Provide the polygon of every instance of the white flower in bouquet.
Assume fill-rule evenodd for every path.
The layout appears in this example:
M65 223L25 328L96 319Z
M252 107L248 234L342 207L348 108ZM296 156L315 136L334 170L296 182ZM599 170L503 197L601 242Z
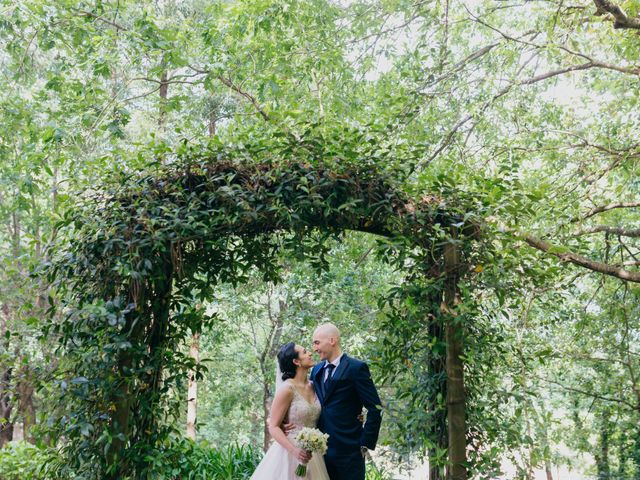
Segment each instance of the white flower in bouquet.
M327 447L327 442L329 435L323 433L317 429L305 427L296 434L295 440L300 449L318 454L322 454L326 453ZM295 474L300 477L306 476L307 466L306 464L299 464L296 469Z

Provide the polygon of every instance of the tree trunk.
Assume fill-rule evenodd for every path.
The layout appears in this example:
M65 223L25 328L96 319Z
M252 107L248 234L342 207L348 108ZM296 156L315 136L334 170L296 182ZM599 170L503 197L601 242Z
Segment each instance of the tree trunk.
M0 449L13 440L14 426L14 422L8 421L0 426ZM11 404L6 409L3 401L0 410L0 415L3 421L7 419L11 416Z
M551 466L550 462L547 459L545 462L545 467L546 479L549 480L553 480L553 478Z
M546 422L543 425L542 433L542 437L543 445L545 452L544 464L545 468L546 480L553 480L552 470L552 466L550 458L551 454L551 449L549 439L548 430L548 426Z
M120 350L117 361L117 377L119 381L110 400L115 409L111 418L109 427L112 440L110 447L106 454L107 471L109 480L116 480L120 478L119 466L120 466L122 453L130 439L130 415L134 399L131 387L132 383L130 379L133 363L133 358L131 350ZM130 332L129 337L132 343L140 341L150 320L145 317L149 314L140 307L145 304L144 297L145 292L139 288L133 288L133 284L131 290L136 292L129 300L135 303L137 308L126 316L125 330Z
M111 419L110 434L113 439L107 455L107 463L111 476L107 477L111 480L116 480L119 478L118 465L121 454L128 440L129 434L129 422L131 399L131 395L127 379L128 373L131 369L132 365L132 361L131 354L125 350L119 355L118 368L118 376L121 380L117 391L112 398L112 402L115 406L115 410Z
M12 418L13 404L11 396L10 387L12 368L7 366L3 369L2 376L0 379L0 418L2 422L0 425L0 449L7 443L13 440L14 424Z
M268 422L273 397L270 390L270 386L268 381L264 381L263 386L263 451L266 452L270 445L271 436L269 430L269 420Z
M627 477L626 470L629 456L628 439L628 435L626 431L624 431L619 434L617 443L618 457L618 465L617 472L615 478L623 479Z
M271 294L269 293L267 299L267 310L270 323L270 329L267 338L267 342L259 356L259 363L262 375L263 393L263 450L266 452L270 444L271 436L269 432L269 418L271 406L273 399L273 394L270 387L270 380L275 364L274 358L281 339L284 322L284 312L287 307L286 301L278 299L278 311L274 313L271 304Z
M11 391L12 367L8 362L1 365L0 376L0 448L13 439L14 424L12 419L13 401ZM2 307L2 315L0 315L0 337L3 341L3 350L7 353L6 357L9 358L8 352L10 347L9 340L4 336L7 331L7 319L9 315L9 308L5 303Z
M636 427L633 433L635 435L633 447L631 454L632 459L635 473L633 480L640 480L640 426Z
M158 124L161 130L164 128L166 120L166 110L168 94L168 85L169 87L168 79L167 62L166 57L167 56L163 55L161 63L162 69L159 92L160 102L159 109Z
M447 383L448 457L447 480L467 480L465 397L463 362L463 334L456 310L459 301L458 274L460 267L460 258L457 245L453 242L457 237L456 229L452 229L452 241L446 244L444 248L444 259L446 278L443 308L446 320L445 333L447 348L446 363Z
M442 465L437 454L438 450L442 451L448 449L447 416L447 409L439 405L438 397L446 399L446 356L437 355L432 352L430 358L429 365L430 375L439 382L430 399L428 408L432 412L433 418L430 435L435 444L435 448L430 449L428 453L429 461L429 480L445 480L444 469L445 465ZM429 326L429 336L437 342L444 343L445 341L442 321L443 317L440 313L440 302L442 295L442 291L436 291L428 297L431 306L428 320Z
M189 374L188 391L187 426L187 437L194 441L196 440L197 406L197 399L198 385L196 377L196 371L195 369ZM195 333L192 337L192 341L190 349L190 357L194 360L194 364L197 366L200 361L199 343L200 335L199 333Z
M595 456L597 471L597 480L610 480L609 447L610 434L609 427L609 416L608 412L603 412L600 421L600 435L599 450Z
M21 233L20 222L17 213L13 211L12 216L12 245L13 257L17 262L19 257L20 251Z
M120 357L118 365L118 376L121 380L120 386L112 400L116 407L113 417L111 433L113 439L111 448L108 453L108 480L118 480L132 476L131 468L127 461L122 461L122 454L129 443L143 442L148 433L157 431L158 418L146 412L157 411L162 397L161 388L163 368L162 353L167 347L167 331L169 327L170 307L170 297L173 279L172 264L168 261L160 279L153 289L154 294L151 310L139 309L128 320L131 332L130 337L133 343L143 343L148 345L148 351L142 362L145 370L138 379L135 390L130 388L133 359L129 350L124 350ZM145 403L145 409L138 409L136 402ZM145 303L139 298L135 300L139 306ZM145 410L145 413L137 415L131 413ZM154 459L147 459L147 467Z
M535 447L532 443L529 448L528 457L524 460L525 464L524 480L534 480L535 476L534 466L535 462ZM528 408L524 407L522 416L523 415L526 426L527 435L529 438L533 438L533 434L530 416L529 413ZM526 389L527 387L527 382L526 373L523 366L521 373L523 377L523 388Z
M212 109L211 113L209 114L208 125L208 132L210 137L211 137L215 136L216 132L216 109Z
M18 399L18 412L23 421L23 427L22 431L24 439L30 443L35 445L35 439L31 433L31 429L35 423L36 411L34 403L34 398L35 386L32 371L27 364L20 368L18 376L19 380L16 387Z

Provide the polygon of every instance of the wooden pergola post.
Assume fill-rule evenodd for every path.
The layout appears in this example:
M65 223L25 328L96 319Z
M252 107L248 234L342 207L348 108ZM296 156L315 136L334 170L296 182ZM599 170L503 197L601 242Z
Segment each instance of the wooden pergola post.
M451 227L451 238L444 248L445 284L443 310L445 314L445 336L447 348L446 360L447 388L448 451L449 455L447 474L447 480L467 480L465 396L463 362L462 358L464 350L462 328L457 318L456 306L460 303L458 283L460 268L460 252L457 243L458 233L456 227Z

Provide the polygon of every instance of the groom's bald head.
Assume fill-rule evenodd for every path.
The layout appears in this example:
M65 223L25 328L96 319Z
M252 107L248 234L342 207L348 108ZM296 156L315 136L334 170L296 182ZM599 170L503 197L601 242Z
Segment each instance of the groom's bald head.
M339 329L333 323L325 323L316 328L313 335L313 348L319 355L321 360L325 360L333 361L333 359L341 354L340 335Z
M324 323L317 327L314 332L314 336L319 335L325 337L334 338L339 344L340 340L340 332L338 328L334 324L330 323Z

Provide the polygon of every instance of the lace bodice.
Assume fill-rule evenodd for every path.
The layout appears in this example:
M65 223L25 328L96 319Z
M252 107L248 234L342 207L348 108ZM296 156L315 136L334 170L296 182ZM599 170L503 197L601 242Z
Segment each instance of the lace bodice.
M315 397L312 403L308 402L304 397L294 386L289 383L287 383L286 387L292 390L294 394L288 413L288 423L296 425L296 428L288 433L288 437L293 438L303 427L315 428L321 411L321 406L317 397Z

